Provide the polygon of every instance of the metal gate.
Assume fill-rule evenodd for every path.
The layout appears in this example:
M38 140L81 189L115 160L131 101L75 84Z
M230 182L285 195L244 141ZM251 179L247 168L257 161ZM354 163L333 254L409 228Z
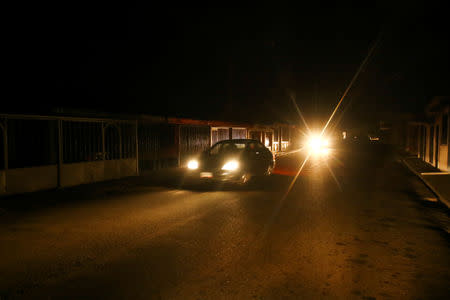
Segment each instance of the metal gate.
M229 128L221 128L217 127L211 129L211 144L213 145L218 142L224 140L228 140L229 138Z
M178 161L178 150L176 144L176 126L169 124L147 124L139 124L138 131L139 170L142 171L154 170L162 168L176 166Z
M211 142L210 131L210 126L193 126L181 125L180 128L180 139L179 143L180 147L179 149L180 153L180 166L184 165L189 158L190 157L208 148L209 148Z

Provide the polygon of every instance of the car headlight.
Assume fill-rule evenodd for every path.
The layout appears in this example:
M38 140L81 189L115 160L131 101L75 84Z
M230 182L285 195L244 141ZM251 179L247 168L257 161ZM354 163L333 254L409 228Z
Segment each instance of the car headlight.
M310 137L307 144L310 151L314 154L321 154L328 155L330 151L329 146L329 140L319 135L315 135L311 137Z
M223 165L222 170L230 171L234 171L238 169L239 168L239 164L236 160L232 160L227 162Z
M199 164L197 160L190 160L187 165L188 169L189 169L193 170L198 169Z
M320 150L320 154L325 155L323 156L327 156L331 153L331 149L329 148L323 148Z

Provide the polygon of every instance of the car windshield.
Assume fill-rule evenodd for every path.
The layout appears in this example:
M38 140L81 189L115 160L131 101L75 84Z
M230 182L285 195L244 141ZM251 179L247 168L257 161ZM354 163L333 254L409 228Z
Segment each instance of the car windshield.
M218 143L216 144L210 149L209 154L212 155L216 155L220 154L231 153L242 152L246 147L246 143L242 142L227 142L225 143Z

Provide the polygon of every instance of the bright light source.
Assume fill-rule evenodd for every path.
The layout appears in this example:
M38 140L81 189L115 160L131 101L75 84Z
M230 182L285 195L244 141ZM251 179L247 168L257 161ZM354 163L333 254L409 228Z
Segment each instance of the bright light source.
M190 160L187 165L188 168L192 170L198 169L199 164L197 160Z
M321 142L320 138L316 137L314 137L310 139L308 144L312 151L313 150L315 152L319 151L321 147L322 142Z
M330 154L331 150L330 148L322 148L320 151L321 154L326 156Z
M236 160L233 160L226 162L222 168L222 170L230 171L234 171L238 169L239 168L239 164Z
M328 155L330 151L330 149L328 148L330 144L328 139L324 138L319 135L313 135L315 136L311 136L307 143L309 148L313 155L314 154L321 154Z

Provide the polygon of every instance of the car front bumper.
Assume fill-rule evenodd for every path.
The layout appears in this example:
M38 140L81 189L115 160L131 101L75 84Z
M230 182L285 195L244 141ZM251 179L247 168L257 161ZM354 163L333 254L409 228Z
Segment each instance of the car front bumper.
M245 174L245 172L241 171L225 171L221 170L217 171L203 170L199 170L201 171L193 171L189 172L189 176L193 179L198 179L204 181L214 181L235 182L240 182Z

